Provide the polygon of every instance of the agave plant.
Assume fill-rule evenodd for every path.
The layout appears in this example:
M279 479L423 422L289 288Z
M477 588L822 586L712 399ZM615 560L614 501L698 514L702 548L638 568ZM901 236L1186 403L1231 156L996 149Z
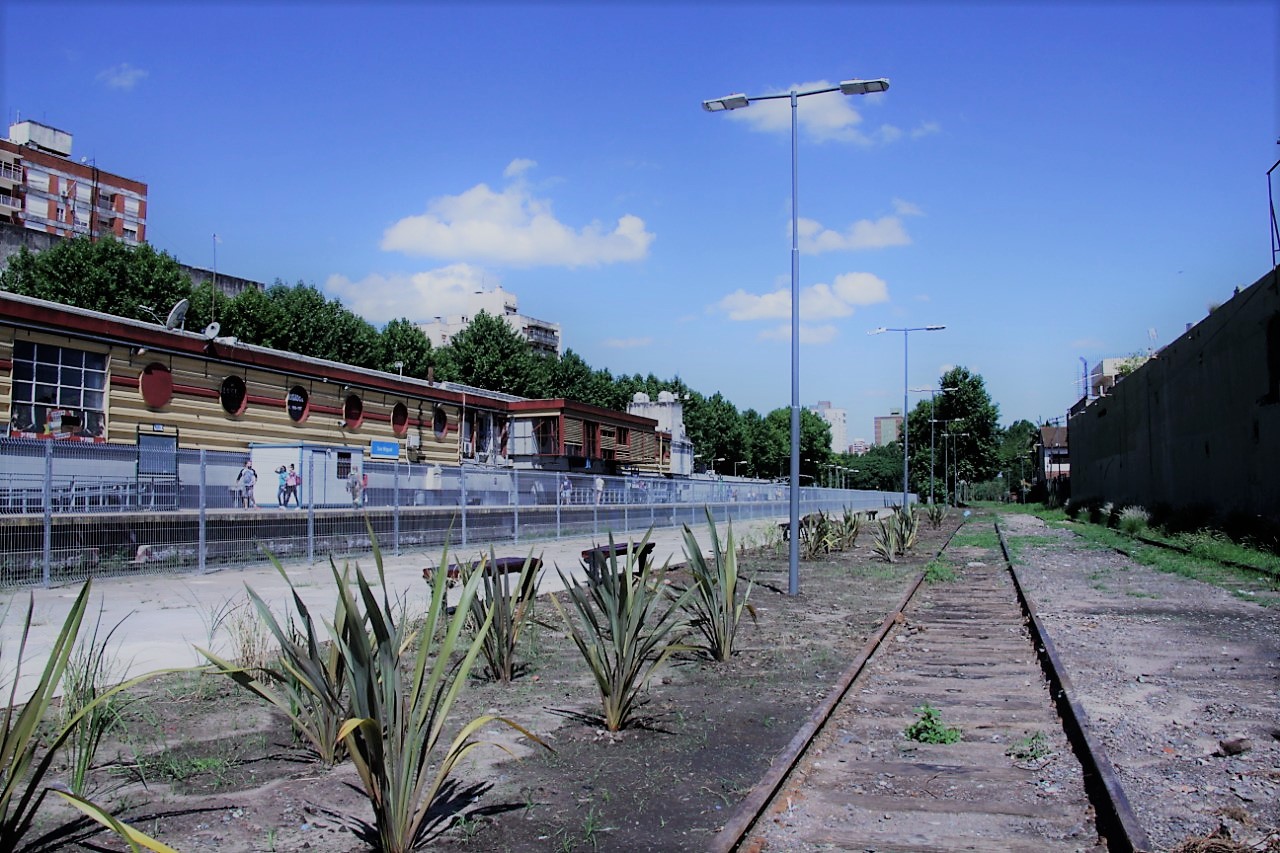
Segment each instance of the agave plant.
M839 533L841 550L846 550L854 548L861 530L862 516L847 507L843 511L843 519Z
M41 731L56 690L61 685L77 640L89 599L91 583L86 582L77 596L49 652L41 678L24 704L18 702L18 689L33 617L34 595L29 598L13 671L7 706L0 716L0 851L7 853L19 849L48 791L55 790L54 784L46 781L49 771L69 740L77 735L89 716L135 686L164 673L181 671L177 669L154 671L127 680L95 695L55 728L51 734ZM109 816L105 809L68 792L57 791L64 798L85 803L133 845L159 851L169 850L163 845Z
M940 528L946 516L946 507L942 504L932 503L928 506L927 515L931 527L936 530Z
M898 554L903 555L914 548L918 540L919 528L919 516L908 506L895 512L891 520L897 529L897 540Z
M872 549L874 553L886 562L893 563L900 552L900 528L893 517L878 520L877 528L873 536Z
M675 617L690 595L688 590L674 597L665 592L663 585L653 579L651 566L639 559L640 550L650 537L648 533L638 547L629 547L620 569L618 556L608 556L609 566L598 581L582 584L556 568L577 617L572 620L555 594L549 597L568 626L573 640L591 670L600 694L602 709L600 720L609 731L619 731L636 722L645 686L655 670L675 652L689 648L667 638L678 625Z
M692 594L687 600L686 610L692 614L691 626L701 634L705 642L700 648L714 661L726 662L733 653L735 638L744 610L755 620L757 611L748 601L752 586L750 581L739 599L738 555L734 545L734 534L730 523L722 548L714 519L708 508L706 512L711 541L712 559L708 561L689 526L683 525L684 547L688 570L693 577Z
M269 553L269 559L289 586L297 616L282 625L265 602L250 588L247 593L262 622L277 642L280 652L276 665L260 669L237 666L204 649L197 649L223 674L285 715L297 736L304 741L325 766L333 766L345 756L345 745L337 733L350 714L345 684L346 662L336 643L329 643L277 558ZM346 630L349 614L344 598L339 595L329 629L340 637ZM346 566L340 575L331 557L330 566L341 588L350 582Z
M523 630L533 617L535 580L541 561L528 554L513 587L510 573L490 569L497 564L491 549L489 556L472 565L468 571L482 577L482 594L471 598L470 613L472 626L476 628L488 622L490 627L484 638L481 650L485 663L485 674L492 680L508 683L524 668L517 661L517 650Z
M515 722L489 713L466 722L446 747L444 729L456 699L478 657L491 624L492 610L467 645L459 641L484 573L473 571L462 585L456 609L446 607L446 583L433 584L430 604L421 627L408 631L395 623L404 610L388 598L381 554L375 540L373 552L381 594L377 594L358 565L354 571L358 595L333 571L347 617L344 630L333 637L342 654L353 716L339 729L374 812L373 824L360 824L357 833L382 853L405 853L423 843L431 830L444 817L432 811L457 763L480 743L475 736L487 724L500 721L545 747L544 743ZM440 565L448 565L447 554Z

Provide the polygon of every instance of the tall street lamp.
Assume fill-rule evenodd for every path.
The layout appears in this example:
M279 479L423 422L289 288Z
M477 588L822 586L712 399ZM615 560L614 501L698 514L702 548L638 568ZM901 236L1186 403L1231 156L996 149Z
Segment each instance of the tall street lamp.
M799 458L801 418L798 369L799 357L799 282L798 215L798 133L797 110L798 98L837 91L845 95L857 95L884 92L889 88L889 80L882 78L866 80L856 79L843 81L837 86L791 91L787 93L753 96L737 93L722 98L703 101L703 108L709 112L725 111L746 107L755 101L789 99L791 110L791 174L792 178L791 243L791 373L790 447L789 595L799 594L799 509L800 465Z
M738 475L738 466L742 464L748 464L750 460L739 460L734 462L734 476L737 477Z
M909 412L908 407L908 345L909 333L913 331L934 331L946 329L945 325L934 324L922 327L890 328L881 327L871 331L867 334L875 335L887 332L903 332L904 346L904 389L903 422L902 434L903 440L903 511L907 511L909 494L908 429Z
M928 388L914 388L910 391L920 393L927 392L931 394L930 420L931 446L930 467L930 504L934 504L934 490L936 465L935 456L935 425L938 421L934 419L936 412L936 393L940 391L944 393L957 390L956 388L944 388L940 389Z

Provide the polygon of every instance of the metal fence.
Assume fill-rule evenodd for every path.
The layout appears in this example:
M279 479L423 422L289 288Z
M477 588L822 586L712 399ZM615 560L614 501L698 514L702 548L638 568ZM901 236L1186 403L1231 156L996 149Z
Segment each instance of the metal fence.
M240 478L246 455L181 449L161 454L142 448L0 438L0 586L71 583L96 575L211 571L262 560L268 552L284 560L318 560L369 552L371 527L383 552L468 546L472 543L522 542L571 536L626 535L651 528L701 523L708 508L717 521L788 516L788 486L744 479L674 479L610 476L475 466L445 467L346 457L332 448L255 449L256 483L246 490ZM812 487L801 489L801 512L864 510L893 504L900 494ZM290 490L289 465L301 480Z

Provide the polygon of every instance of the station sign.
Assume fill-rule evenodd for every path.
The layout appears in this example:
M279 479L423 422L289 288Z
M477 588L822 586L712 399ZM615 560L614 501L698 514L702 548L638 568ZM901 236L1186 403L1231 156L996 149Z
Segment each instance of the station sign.
M387 459L394 460L399 458L399 442L393 441L375 440L371 442L371 458L376 459Z

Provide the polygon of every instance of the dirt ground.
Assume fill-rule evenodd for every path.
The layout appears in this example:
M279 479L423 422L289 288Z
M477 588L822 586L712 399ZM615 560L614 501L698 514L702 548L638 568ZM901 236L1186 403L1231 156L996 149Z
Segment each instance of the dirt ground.
M521 756L515 761L494 746L477 749L456 775L458 799L441 814L431 849L468 851L623 850L677 851L702 849L819 701L961 519L955 512L941 531L922 529L922 540L909 559L889 565L875 558L865 531L854 550L801 564L801 596L788 597L786 553L778 549L749 553L743 561L758 619L741 630L738 655L728 664L714 664L687 653L664 665L648 692L648 725L611 737L577 717L597 711L599 700L587 671L549 606L538 610L552 626L537 628L529 637L526 672L509 686L475 681L463 692L455 719L491 712L512 718L545 739L553 753L496 728L486 734ZM350 765L324 770L295 745L284 722L219 677L189 675L158 683L129 708L129 736L101 753L99 800L123 804L122 817L181 851L312 851L334 853L367 849L351 832L349 822L371 814ZM1245 777L1252 800L1242 807L1255 828L1280 824L1276 810L1276 746L1263 721L1277 724L1276 612L1179 578L1173 587L1192 604L1212 595L1215 615L1227 612L1221 643L1243 653L1260 645L1269 656L1257 690L1240 694L1232 681L1231 707L1204 700L1216 725L1194 729L1198 717L1181 713L1176 727L1150 710L1161 668L1146 665L1142 650L1174 641L1166 636L1135 636L1147 622L1125 618L1123 627L1109 628L1107 606L1132 604L1124 591L1094 589L1098 611L1088 629L1077 624L1072 605L1086 601L1064 578L1089 586L1088 576L1064 558L1055 538L1069 533L1035 529L1051 559L1037 572L1050 630L1065 633L1059 649L1080 672L1076 685L1107 708L1108 744L1128 786L1168 768L1130 760L1125 744L1140 745L1145 759L1169 756L1156 734L1176 734L1181 775L1150 780L1152 805L1138 813L1159 827L1160 848L1212 825L1220 802L1238 801ZM51 839L46 849L123 849L119 842L82 825L74 834ZM1238 730L1253 736L1253 752L1219 760L1208 752L1218 733ZM1162 815L1169 785L1192 790L1176 807L1195 819L1176 821ZM1196 768L1228 766L1228 772L1207 781ZM1131 701L1132 681L1148 701ZM1096 637L1128 650L1123 658ZM1205 784L1223 792L1223 798L1208 798ZM1147 607L1166 599L1131 599ZM979 513L969 524L991 522ZM55 824L52 811L42 829Z

